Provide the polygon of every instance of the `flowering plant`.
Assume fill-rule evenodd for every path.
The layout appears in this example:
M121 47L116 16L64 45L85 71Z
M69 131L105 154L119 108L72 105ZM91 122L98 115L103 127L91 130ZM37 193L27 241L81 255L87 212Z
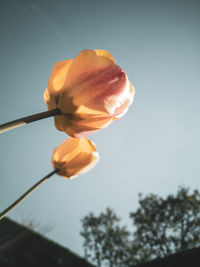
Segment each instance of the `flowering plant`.
M55 173L69 179L86 172L95 166L98 161L99 157L94 143L86 138L90 134L106 127L113 121L122 117L127 111L133 100L135 94L135 90L124 71L116 64L114 59L110 53L105 50L83 50L76 58L62 61L55 64L52 71L49 79L48 86L44 93L44 99L48 107L48 111L36 114L0 125L0 132L4 132L31 122L53 116L55 116L54 122L57 129L66 132L70 137L54 150L52 158L53 171L49 173L0 214L0 219L2 218L42 183L51 177Z
M128 108L132 102L135 92L134 87L123 70L119 66L115 64L115 61L111 54L104 50L84 50L73 60L71 59L56 63L53 69L49 80L48 87L45 91L44 95L44 99L49 110L57 108L60 110L62 115L55 116L55 125L58 130L63 131L73 137L81 137L86 136L100 129L107 127L112 121L121 117L127 112Z

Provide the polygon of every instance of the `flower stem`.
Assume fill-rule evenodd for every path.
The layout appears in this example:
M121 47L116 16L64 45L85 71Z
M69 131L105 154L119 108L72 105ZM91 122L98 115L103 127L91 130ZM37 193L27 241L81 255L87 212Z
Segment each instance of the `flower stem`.
M48 174L38 182L34 185L20 197L7 208L2 212L0 214L0 220L2 219L12 210L21 202L36 189L40 185L45 181L51 177L53 175L59 171L59 169L54 169L53 171Z
M5 123L1 125L0 126L0 133L2 133L10 130L23 125L39 120L43 119L57 115L60 115L61 113L61 111L57 108L47 111L35 114L25 117L15 120Z

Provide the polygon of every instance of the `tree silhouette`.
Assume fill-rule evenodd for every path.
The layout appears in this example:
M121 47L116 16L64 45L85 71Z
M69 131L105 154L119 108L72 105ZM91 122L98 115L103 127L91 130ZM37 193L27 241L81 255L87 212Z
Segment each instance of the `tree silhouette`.
M126 227L119 226L120 219L116 215L110 208L107 208L105 213L102 213L98 216L96 216L92 213L82 219L82 224L83 228L81 234L84 238L85 257L90 260L98 266L102 266L102 264L106 264L111 267L115 267L119 266L121 267L126 266L127 255L131 244L128 238L130 234L126 229Z
M123 267L128 267L157 258L161 258L177 252L200 246L200 194L197 189L190 193L188 188L178 188L176 195L168 195L165 199L154 194L150 194L144 197L139 193L139 208L134 212L130 212L130 217L133 221L134 231L131 235L124 226L120 228L119 224L120 218L108 207L106 212L96 216L92 213L82 219L82 229L81 234L84 239L85 256L98 266Z
M156 258L164 257L171 254L191 248L197 247L200 243L200 194L196 189L191 195L188 188L180 188L175 196L169 194L165 199L152 194L151 194L143 198L141 194L139 196L139 203L140 205L136 212L130 214L130 216L133 220L133 224L136 228L134 235L134 239L133 246L137 252L137 258L139 262L144 262Z

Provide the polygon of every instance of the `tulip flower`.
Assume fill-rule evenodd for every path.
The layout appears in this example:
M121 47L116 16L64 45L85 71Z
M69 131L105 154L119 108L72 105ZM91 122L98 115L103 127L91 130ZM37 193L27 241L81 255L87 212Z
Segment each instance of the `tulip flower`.
M54 169L58 169L60 170L56 173L66 178L73 178L88 171L95 166L98 161L99 157L95 147L94 143L86 138L74 138L70 137L58 147L54 150L52 158L52 164L54 168Z
M13 209L22 201L36 189L41 184L52 176L57 173L59 175L68 179L74 178L76 176L87 172L93 168L98 162L99 156L94 143L86 138L74 138L70 137L58 147L54 150L52 158L52 163L54 170L48 174L33 186L18 199L2 212L0 214L0 220L9 212Z
M4 132L29 123L46 118L54 116L55 125L58 130L63 131L73 137L85 137L94 132L106 127L113 121L122 117L127 111L133 100L135 94L135 90L124 71L116 64L114 59L110 53L105 50L84 50L74 59L65 60L55 64L52 71L49 79L48 86L44 93L44 99L48 107L48 111L36 114L19 119L0 125L0 133Z
M48 87L44 93L44 99L49 110L59 109L61 111L61 115L55 116L55 125L58 130L66 132L69 135L73 137L84 137L96 131L106 127L113 121L123 116L127 111L134 98L135 90L124 71L116 64L114 59L110 53L104 50L83 50L74 60L72 59L66 60L55 64L49 79Z

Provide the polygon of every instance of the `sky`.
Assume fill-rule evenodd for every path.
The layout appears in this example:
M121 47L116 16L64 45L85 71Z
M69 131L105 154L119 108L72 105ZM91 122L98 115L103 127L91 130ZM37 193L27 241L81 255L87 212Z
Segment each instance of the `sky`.
M90 212L99 213L110 207L122 218L122 224L127 224L131 231L132 222L129 218L129 213L135 211L138 206L138 194L154 193L164 197L177 191L178 186L184 186L199 190L200 170L199 166L200 150L200 107L199 103L200 95L199 73L200 69L200 2L192 0L185 1L143 0L115 0L103 1L91 0L77 1L51 0L47 1L29 0L2 0L0 4L0 82L0 124L5 122L47 110L43 96L52 68L56 62L75 57L84 49L106 49L113 55L117 63L126 72L136 89L135 100L126 115L103 130L88 137L96 143L100 156L99 164L89 172L70 181L56 175L46 182L9 214L9 218L28 225L32 221L38 222L44 227L51 226L52 230L47 237L78 254L83 255L83 240L80 235L81 225L80 220ZM30 187L52 170L51 159L53 150L67 138L66 134L55 130L52 117L0 134L0 168L1 172L0 185L0 211L6 208Z

